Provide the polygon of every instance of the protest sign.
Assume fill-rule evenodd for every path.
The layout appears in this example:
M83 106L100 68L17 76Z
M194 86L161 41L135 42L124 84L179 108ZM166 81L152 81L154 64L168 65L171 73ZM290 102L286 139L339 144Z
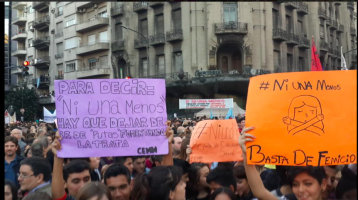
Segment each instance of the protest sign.
M233 108L233 100L232 98L230 99L179 99L179 109L195 109L214 108Z
M192 152L190 155L190 163L197 162L207 163L216 162L220 162L239 161L243 159L242 151L238 143L239 133L237 124L235 119L230 119L228 120L207 120L201 121L197 123L192 133L190 141L190 145Z
M253 142L246 142L248 164L260 165L264 164L298 166L312 166L343 165L351 163L357 163L357 95L357 70L347 71L327 71L284 73L257 76L250 79L249 89L246 110L246 127L256 127L250 133L256 137Z
M55 109L54 113L52 113L47 109L44 107L43 108L44 122L49 123L54 123L54 121L56 118L56 111Z
M62 138L61 142L63 149L57 153L59 157L98 157L121 156L158 155L168 153L168 141L165 136L167 116L166 110L165 91L165 81L160 79L96 79L94 80L55 80L56 105L57 117L57 127Z

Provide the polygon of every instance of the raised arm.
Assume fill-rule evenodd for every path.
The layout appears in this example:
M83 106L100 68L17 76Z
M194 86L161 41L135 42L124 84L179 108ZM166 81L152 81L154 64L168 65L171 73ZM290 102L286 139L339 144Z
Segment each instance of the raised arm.
M166 155L164 155L163 160L163 165L166 166L173 166L173 149L172 144L174 133L172 129L170 127L170 121L168 121L167 124L166 136L168 139L168 149L169 147L168 154Z
M52 144L52 151L54 155L54 163L52 177L52 199L55 200L63 198L66 193L65 190L64 186L63 173L63 165L64 161L63 158L58 158L57 155L57 151L61 149L62 149L62 147L60 141L61 139L59 134L57 130L55 141Z
M245 170L247 178L251 191L255 197L259 199L270 200L277 200L276 196L272 194L265 188L263 183L258 172L255 167L255 165L248 165L247 163L246 150L246 142L249 141L253 141L255 137L255 136L252 135L245 132L252 130L253 128L254 127L250 127L248 128L243 128L243 129L241 133L243 134L239 136L239 142L240 146L242 149L243 153Z

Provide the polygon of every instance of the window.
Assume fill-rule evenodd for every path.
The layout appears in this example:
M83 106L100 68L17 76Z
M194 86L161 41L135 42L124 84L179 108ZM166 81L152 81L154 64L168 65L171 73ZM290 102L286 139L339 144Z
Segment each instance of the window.
M272 12L273 10L272 14L273 20L272 18L273 22L273 26L274 30L276 28L281 28L281 24L279 24L279 13L278 11L273 9Z
M181 11L181 9L176 9L178 10L173 10L172 13L172 22L173 28L174 30L181 29L182 29Z
M96 43L96 41L95 34L91 35L89 35L88 38L88 45L91 45Z
M155 27L156 25L155 33L158 34L164 33L164 18L163 14L159 15L156 15L155 20Z
M63 6L59 6L61 7L58 7L58 12L57 16L59 16L63 15Z
M29 56L28 59L28 61L32 61L33 60L33 56Z
M224 21L225 23L232 22L237 22L238 15L237 12L237 3L224 3L223 7L224 13Z
M102 42L108 42L109 40L108 39L108 35L107 31L102 31L104 32L100 32L99 37L99 41Z
M74 72L76 69L76 61L71 62L67 63L66 64L66 72Z
M89 64L89 69L94 69L96 66L98 60L96 58L92 58L88 60Z
M32 43L33 39L29 39L28 42L29 47L32 47Z
M174 68L175 72L181 72L179 71L183 70L183 61L182 52L175 52L173 53L174 61Z
M87 13L87 17L89 21L91 21L95 19L95 11L94 10L92 11Z
M292 72L293 70L293 58L292 54L287 54L287 68L288 72Z
M28 11L30 14L34 12L34 10L31 5L30 7L29 5L28 10Z
M320 25L320 31L319 29L320 38L322 39L326 38L324 36L324 26L322 25Z
M300 37L303 36L304 36L303 29L303 22L299 20L298 19L297 29L297 33Z
M64 51L63 47L63 43L61 42L62 43L58 43L56 47L57 47L57 54L63 53L63 49Z
M161 56L157 56L157 61L156 74L159 75L165 74L165 56L163 55L159 55Z
M280 59L280 51L274 51L273 54L274 52L273 56L274 60L274 66L275 68L281 65L280 62L281 64Z
M304 71L303 66L304 68L304 58L303 57L299 57L298 71Z
M148 75L148 64L147 59L141 59L141 64L140 73L141 77L147 77Z
M56 33L59 33L63 31L63 22L60 22L56 24Z
M77 47L78 45L78 39L80 38L74 37L73 38L67 39L65 41L65 50Z
M98 16L105 18L108 18L108 15L106 9L105 11L98 13Z
M66 27L72 26L76 24L76 16L75 15L71 15L71 16L66 17Z
M33 27L33 22L29 22L28 24L29 30L32 29L33 29L32 25Z
M293 33L293 29L292 25L291 18L290 16L286 15L286 31L289 33Z
M108 56L107 55L105 56L101 56L99 62L100 60L100 65L101 67L106 66L108 66Z
M57 64L57 69L58 71L57 76L59 77L63 77L63 64L61 63L62 64Z
M115 40L122 40L123 38L123 28L120 26L123 24L119 23L117 24L115 24Z
M148 35L148 23L147 19L142 19L144 20L141 20L139 24L140 26L139 28L141 33L145 36L147 37ZM142 36L137 36L140 37Z

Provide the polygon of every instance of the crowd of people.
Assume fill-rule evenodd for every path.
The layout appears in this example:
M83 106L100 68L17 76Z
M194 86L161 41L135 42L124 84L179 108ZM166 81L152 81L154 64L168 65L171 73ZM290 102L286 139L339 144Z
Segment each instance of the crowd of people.
M167 122L166 136L168 140L169 153L165 155L112 157L68 158L59 158L56 153L62 149L61 138L55 124L28 122L5 126L5 200L113 200L249 200L253 199L272 200L282 199L291 200L310 200L357 199L357 165L313 167L314 166L262 166L248 165L246 161L246 153L243 154L243 161L234 162L190 163L191 148L189 147L191 134L198 122L208 119L204 116L191 119L180 119L176 118ZM251 127L245 127L245 117L240 116L236 118L240 135L238 142L242 151L246 152L246 142L255 140L253 134L255 129Z

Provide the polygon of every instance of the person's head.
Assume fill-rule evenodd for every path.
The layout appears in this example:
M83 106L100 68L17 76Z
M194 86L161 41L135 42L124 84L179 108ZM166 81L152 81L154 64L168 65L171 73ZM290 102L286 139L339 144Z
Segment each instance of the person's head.
M231 189L226 187L222 187L217 189L211 194L210 199L211 200L236 200L235 194L234 193Z
M114 160L115 163L118 163L125 166L125 168L126 166L132 175L133 172L133 166L134 168L133 162L133 158L129 156L125 156L123 157L115 157Z
M237 183L236 185L236 180L233 172L232 169L227 168L223 167L217 167L209 173L206 180L209 185L212 192L221 187L227 187L231 189L234 193L236 191Z
M192 196L197 196L201 190L205 190L208 192L210 192L209 184L206 181L206 179L210 171L210 169L208 165L203 163L192 163L189 169L188 178L189 176L189 181L187 186L187 190L191 195Z
M19 141L21 139L22 135L22 129L18 128L16 128L11 131L11 136L16 137Z
M245 171L245 167L242 165L237 165L236 167L235 165L233 172L234 170L234 174L236 181L237 187L235 193L241 197L242 196L246 196L248 195L250 191L250 187L247 179Z
M187 139L182 140L181 146L180 148L179 159L186 160L187 160L187 155L186 151L187 147L190 143L190 138L185 138Z
M48 140L50 145L52 142L53 142L55 134L54 135L54 131L50 131L48 132L44 135Z
M177 134L185 133L185 127L181 126L180 125L177 129Z
M336 188L339 181L341 179L342 173L341 174L343 167L344 169L344 165L340 165L336 166L336 172L335 179L333 185L334 189Z
M51 148L51 146L47 137L45 136L40 136L36 138L33 142L33 144L39 143L42 144L43 148L44 155L48 154L47 153Z
M38 143L34 143L32 144L30 149L31 149L32 156L35 157L42 157L44 158L46 154L44 152L44 145L43 147L42 143L36 142Z
M15 200L19 199L17 197L17 189L15 185L10 181L5 179L5 181L4 200Z
M292 190L295 195L297 199L302 199L302 198L310 200L314 200L321 199L324 191L325 190L327 186L326 179L325 180L326 175L323 167L304 167L301 166L297 167L291 167L288 171L288 177L289 183L292 188Z
M87 183L91 181L90 172L90 166L89 162L82 160L73 160L64 166L63 171L63 176L65 183L65 188L67 188L68 192L71 196L76 196L78 192L78 190L84 186Z
M342 176L340 180L337 185L335 192L336 196L337 199L348 200L358 199L357 198L357 174L347 167L344 167L342 171L341 170Z
M49 162L44 158L38 157L30 157L32 158L27 158L20 163L20 167L18 179L22 191L30 191L36 187L44 183L49 181L51 176L51 166Z
M280 181L279 180L279 185L280 187L285 185L289 185L289 183L287 175L288 171L290 168L290 166L283 166L277 165L275 170L279 177Z
M31 148L29 148L25 150L24 155L27 159L28 158L32 157L32 153Z
M182 140L183 139L179 136L174 136L173 141L173 152L176 156L177 155L181 152L180 151Z
M38 138L40 136L44 136L47 132L46 128L44 126L40 126L42 127L38 129Z
M182 174L181 169L175 166L160 166L152 168L148 175L144 174L140 174L135 178L133 188L131 194L131 198L137 200L185 200L185 189L186 183L181 181Z
M16 156L16 153L19 147L18 146L18 139L16 137L10 136L6 136L5 139L5 146L4 144L5 152L5 156L10 157Z
M35 139L34 137L30 137L26 140L26 144L31 146Z
M330 193L334 191L334 184L336 172L336 166L324 166L324 168L326 176L327 186L325 192L323 194L323 198L327 198L328 197Z
M110 191L113 200L129 200L130 196L131 186L130 187L131 179L131 174L127 167L122 164L116 163L109 166L104 175L104 183L108 188Z
M245 126L245 121L246 123L245 117L243 117L238 120L238 125L240 128L244 128Z
M136 173L144 173L145 171L145 157L141 156L135 156L137 157L132 157L133 161L133 171Z
M154 164L154 166L162 166L163 164L164 156L162 155L154 155L150 157L152 158L151 159Z
M90 182L82 187L78 192L78 193L76 196L76 200L111 200L114 198L112 198L109 190L103 183L97 182Z
M34 193L30 193L22 200L52 200L52 199L47 193L43 192L32 192Z
M186 183L189 181L188 174L190 166L190 165L187 161L175 158L173 160L174 166L180 167L182 170L182 178L181 180Z

